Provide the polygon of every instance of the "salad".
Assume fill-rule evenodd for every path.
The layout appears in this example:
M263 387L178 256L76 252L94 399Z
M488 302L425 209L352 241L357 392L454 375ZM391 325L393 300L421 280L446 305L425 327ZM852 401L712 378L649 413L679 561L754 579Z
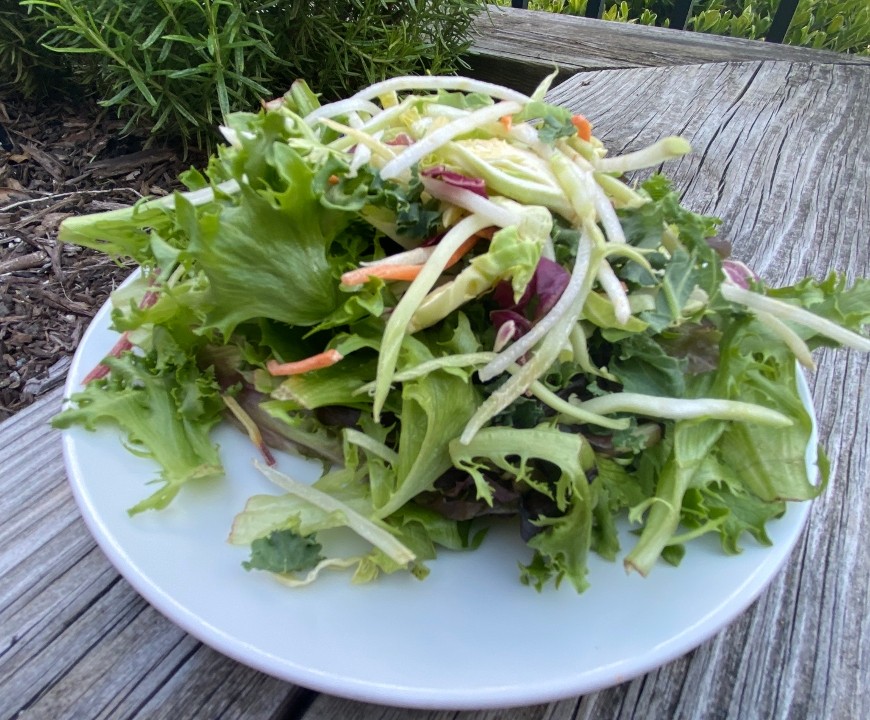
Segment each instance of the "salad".
M113 295L112 324L121 338L53 422L57 428L115 423L123 429L129 449L158 463L157 490L129 510L131 514L164 508L194 478L221 477L223 466L210 431L227 417L249 436L263 458L256 465L277 491L251 497L228 530L230 542L251 548L244 568L268 571L290 585L311 583L325 568L349 569L356 583L401 570L423 578L438 550L474 550L494 523L511 523L530 550L520 559L520 581L537 588L565 581L583 592L589 553L618 558L617 518L626 517L637 529L636 543L623 555L626 568L646 575L660 558L677 564L693 537L715 532L726 553L737 553L746 536L767 544L766 523L782 514L788 501L810 500L823 490L828 465L820 452L821 483L809 475L805 457L814 421L799 396L800 366L813 367L812 349L825 344L870 350L863 328L870 320L870 280L849 285L837 274L770 289L716 239L718 220L688 211L662 173L634 183L626 174L690 153L688 142L674 136L622 156L610 156L586 118L544 101L551 75L531 96L468 78L426 76L391 79L324 106L302 81L257 113L233 113L221 129L226 141L202 172L191 170L181 178L188 190L119 210L65 220L59 238L137 261L140 275ZM273 447L323 460L321 478L310 486L274 469ZM349 532L361 539L359 551L337 552L329 537Z

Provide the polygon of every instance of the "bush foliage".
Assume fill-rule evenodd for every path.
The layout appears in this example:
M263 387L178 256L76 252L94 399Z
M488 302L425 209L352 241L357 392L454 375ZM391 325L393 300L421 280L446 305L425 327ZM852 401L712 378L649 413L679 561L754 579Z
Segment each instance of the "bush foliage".
M346 94L387 76L426 71L442 74L457 69L469 44L471 22L486 0L0 0L0 89L12 87L26 96L39 97L66 90L93 97L127 121L125 131L142 130L209 148L216 125L228 111L254 108L261 100L283 93L296 78L303 78L327 99ZM866 0L801 0L784 42L837 51L870 54L870 2ZM779 0L697 0L687 26L691 30L752 39L765 38ZM622 0L608 3L603 17L608 20L666 26L666 17L675 0ZM583 15L587 0L530 0L531 9Z
M784 41L789 44L842 52L870 54L870 2L866 0L801 0L795 13ZM687 27L698 31L752 39L763 39L768 31L778 4L778 0L699 0Z
M282 94L296 78L303 78L326 98L343 95L385 77L428 70L437 74L454 70L468 45L470 22L483 3L478 0L319 0L22 0L0 0L0 66L14 68L12 75L0 81L31 95L52 90L44 79L51 76L56 89L58 73L65 73L75 85L127 119L127 130L139 128L208 146L213 128L228 111L256 107L259 101Z
M801 0L783 42L789 44L849 53L870 54L870 0ZM686 29L720 35L750 39L765 39L780 0L696 0ZM674 0L621 0L617 2L608 2L603 19L641 24L667 26L668 11L674 6ZM580 15L585 13L587 0L530 0L529 7L533 9ZM508 0L498 0L502 4L509 4Z
M66 64L63 58L41 46L38 40L46 28L40 23L33 21L33 15L28 9L20 7L19 0L0 0L0 87L15 87L28 96L44 95L49 91L52 85L63 72Z

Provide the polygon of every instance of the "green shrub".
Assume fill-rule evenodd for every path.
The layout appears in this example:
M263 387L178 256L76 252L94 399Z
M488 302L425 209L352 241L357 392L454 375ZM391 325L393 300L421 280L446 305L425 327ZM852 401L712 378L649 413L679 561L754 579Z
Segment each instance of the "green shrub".
M866 0L801 0L783 42L789 44L835 51L866 54L870 53L870 3ZM778 4L777 0L701 0L696 5L688 25L690 29L724 35L754 39L763 39L769 29Z
M0 89L15 87L23 96L30 97L45 95L57 81L58 75L65 75L66 63L64 59L41 46L39 40L46 28L38 19L34 22L34 14L20 7L18 0L0 0Z
M73 77L81 86L128 121L125 130L137 128L209 146L214 128L228 111L255 108L260 101L283 93L295 78L305 78L313 88L329 98L341 95L388 76L429 70L436 73L453 71L468 44L471 19L482 4L479 0L418 0L411 2L376 0L59 0L24 0L18 10L19 27L28 27L29 48L34 37L68 62ZM0 47L24 57L23 45L0 40ZM5 2L15 22L14 3Z
M711 0L701 0L694 5L692 17L688 20L687 29L719 35L749 39L763 39L769 30L777 4L776 0Z
M788 44L851 53L870 54L870 0L801 0L784 41ZM714 34L749 39L763 39L769 31L779 0L697 0L687 24L687 29ZM668 26L667 15L675 0L622 0L608 3L602 19L651 25ZM585 14L587 0L530 0L530 9L580 15ZM509 4L508 0L498 0L500 4Z
M669 8L669 4L660 0L623 0L607 7L602 15L602 19L621 22L628 22L646 25L658 25L666 27L670 24L664 15ZM662 21L657 21L661 13Z

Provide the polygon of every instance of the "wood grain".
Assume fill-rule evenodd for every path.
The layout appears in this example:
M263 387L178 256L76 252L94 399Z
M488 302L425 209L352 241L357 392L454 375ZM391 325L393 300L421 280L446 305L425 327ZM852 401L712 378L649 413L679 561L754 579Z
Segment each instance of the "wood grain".
M475 21L475 39L466 58L473 76L529 92L557 66L560 71L559 79L563 80L577 73L594 70L759 60L845 64L869 64L870 58L757 41L716 36L707 34L496 6L489 6Z
M810 378L822 441L832 457L832 478L825 494L813 504L807 529L787 566L753 606L723 632L685 656L649 674L601 692L539 706L485 712L411 711L361 703L305 691L244 667L195 641L146 604L107 562L80 519L65 480L58 434L47 427L61 400L56 391L0 426L0 718L283 718L373 720L553 720L680 718L741 719L870 718L870 704L863 693L870 680L870 560L864 540L870 536L868 501L870 366L867 358L846 350L819 352L818 369ZM870 172L870 67L765 61L602 71L573 77L555 89L550 98L588 115L613 153L635 149L672 133L684 134L697 152L666 167L689 208L723 217L722 235L733 244L735 255L752 265L773 285L837 269L851 276L869 276Z
M66 719L99 718L285 718L288 707L303 706L310 693L240 665L197 642L154 610L122 579L99 550L83 522L66 483L59 434L49 428L49 420L60 408L61 395L59 390L0 425L0 514L0 704L0 718Z

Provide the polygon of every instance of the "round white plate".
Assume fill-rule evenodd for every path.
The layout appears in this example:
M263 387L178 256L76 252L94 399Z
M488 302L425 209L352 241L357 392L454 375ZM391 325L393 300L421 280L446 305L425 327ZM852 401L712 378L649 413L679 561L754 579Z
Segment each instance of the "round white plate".
M226 478L187 486L166 510L129 517L126 510L154 490L155 466L126 452L116 431L89 432L77 428L64 432L65 458L72 489L88 527L112 563L142 596L173 622L218 651L269 674L318 691L374 703L412 707L462 709L528 705L583 694L625 681L677 658L719 631L749 606L784 564L803 528L810 503L791 506L783 518L768 525L773 547L763 548L747 537L740 556L724 556L715 537L705 537L690 544L682 564L676 568L660 563L647 578L626 574L621 564L590 558L589 589L579 596L568 583L538 593L518 581L518 561L528 562L529 550L509 533L491 532L479 550L467 553L442 553L423 582L406 576L388 576L368 585L351 585L347 573L324 573L313 585L300 589L285 588L266 573L244 571L241 564L249 552L225 542L233 518L251 494L277 492L251 465L257 454L244 436L223 425L216 433L227 471ZM66 388L67 395L78 389L81 378L100 361L115 340L105 306L88 329L73 362ZM301 479L316 478L319 466L282 454L277 467ZM623 528L622 547L631 548L632 536Z

